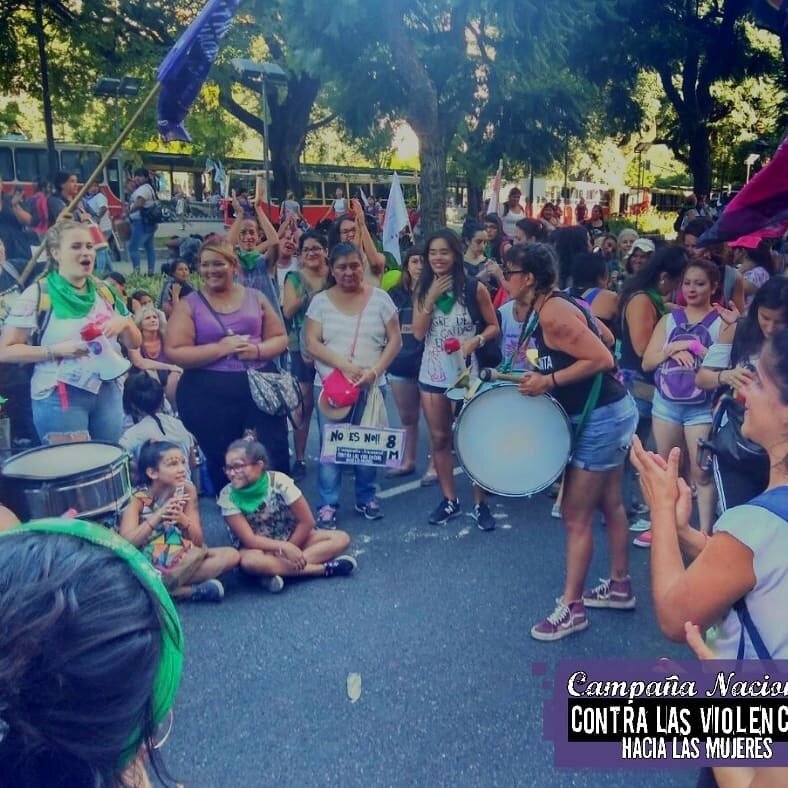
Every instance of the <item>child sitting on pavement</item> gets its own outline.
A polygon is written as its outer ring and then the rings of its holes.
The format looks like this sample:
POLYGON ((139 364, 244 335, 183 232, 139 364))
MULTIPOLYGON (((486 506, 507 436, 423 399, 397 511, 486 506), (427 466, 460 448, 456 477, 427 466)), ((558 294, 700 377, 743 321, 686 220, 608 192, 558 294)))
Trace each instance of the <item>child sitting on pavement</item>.
POLYGON ((232 442, 226 451, 225 470, 231 482, 221 490, 218 503, 229 529, 233 543, 241 551, 240 567, 242 571, 260 577, 260 584, 274 594, 284 588, 284 577, 332 577, 352 574, 357 565, 353 557, 342 553, 350 545, 350 535, 340 530, 318 530, 308 502, 290 477, 282 473, 268 470, 269 462, 265 448, 257 441, 246 438, 232 442))
POLYGON ((220 602, 224 595, 224 587, 217 577, 238 566, 240 557, 236 549, 228 548, 205 548, 201 525, 196 487, 187 480, 187 460, 179 445, 165 441, 148 441, 141 448, 138 460, 138 477, 142 486, 136 490, 122 516, 120 535, 141 550, 159 572, 173 599, 220 602))

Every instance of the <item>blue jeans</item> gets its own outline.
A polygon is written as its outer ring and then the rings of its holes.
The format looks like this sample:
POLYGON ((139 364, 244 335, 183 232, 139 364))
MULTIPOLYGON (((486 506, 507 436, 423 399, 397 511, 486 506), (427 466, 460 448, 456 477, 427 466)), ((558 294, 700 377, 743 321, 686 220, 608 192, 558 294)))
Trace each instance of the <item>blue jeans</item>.
POLYGON ((153 275, 155 272, 156 257, 154 245, 154 238, 156 225, 147 225, 140 219, 130 219, 131 233, 128 250, 134 272, 139 274, 140 268, 140 247, 144 248, 146 253, 148 270, 148 275, 153 275))
POLYGON ((117 381, 103 382, 97 394, 92 394, 85 390, 66 385, 68 407, 64 409, 61 404, 59 392, 56 388, 50 395, 42 399, 32 399, 33 420, 36 430, 42 443, 49 443, 49 436, 53 434, 75 432, 88 432, 92 440, 117 443, 122 433, 123 412, 121 387, 117 381))
MULTIPOLYGON (((343 465, 320 462, 318 472, 318 487, 319 507, 329 505, 335 508, 339 505, 343 465)), ((355 465, 343 467, 352 467, 355 475, 355 498, 356 504, 364 506, 372 501, 376 494, 376 486, 377 468, 370 466, 355 465)), ((319 408, 315 408, 318 422, 320 451, 322 454, 323 430, 325 424, 334 424, 323 415, 319 408)), ((319 400, 320 389, 316 387, 314 395, 314 402, 319 400)))

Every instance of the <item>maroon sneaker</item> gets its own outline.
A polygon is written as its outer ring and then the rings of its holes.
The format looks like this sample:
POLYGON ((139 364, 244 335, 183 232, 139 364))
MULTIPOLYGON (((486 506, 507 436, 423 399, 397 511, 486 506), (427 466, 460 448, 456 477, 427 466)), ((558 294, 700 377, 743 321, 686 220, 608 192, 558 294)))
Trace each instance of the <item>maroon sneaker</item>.
POLYGON ((628 610, 634 609, 636 605, 636 598, 633 592, 630 577, 624 580, 604 579, 600 578, 600 584, 583 593, 583 601, 586 607, 628 610))
POLYGON ((588 626, 588 622, 583 601, 579 600, 572 602, 567 607, 559 597, 555 610, 542 621, 531 628, 531 636, 535 639, 542 641, 555 641, 584 630, 588 626))

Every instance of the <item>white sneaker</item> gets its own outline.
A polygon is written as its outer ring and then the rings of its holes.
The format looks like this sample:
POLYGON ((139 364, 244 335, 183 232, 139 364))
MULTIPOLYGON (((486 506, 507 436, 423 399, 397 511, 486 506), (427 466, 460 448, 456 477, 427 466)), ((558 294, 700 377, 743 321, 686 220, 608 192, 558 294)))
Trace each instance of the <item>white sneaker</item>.
POLYGON ((278 575, 260 578, 260 585, 270 593, 278 593, 282 591, 284 587, 284 579, 278 575))
POLYGON ((644 518, 640 518, 631 524, 629 528, 630 531, 639 533, 642 532, 647 531, 651 528, 651 524, 649 520, 644 518))

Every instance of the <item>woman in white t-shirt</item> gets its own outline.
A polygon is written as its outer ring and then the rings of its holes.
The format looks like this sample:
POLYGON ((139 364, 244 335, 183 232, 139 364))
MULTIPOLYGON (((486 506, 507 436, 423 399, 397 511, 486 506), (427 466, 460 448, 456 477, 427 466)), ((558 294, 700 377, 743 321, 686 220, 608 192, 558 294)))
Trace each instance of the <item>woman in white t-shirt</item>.
POLYGON ((452 357, 444 351, 444 343, 448 338, 460 340, 462 359, 470 357, 486 343, 498 337, 500 329, 488 291, 479 281, 467 280, 460 240, 452 230, 442 229, 433 233, 426 242, 427 263, 417 285, 414 301, 413 333, 417 340, 424 340, 424 350, 418 379, 425 415, 430 432, 433 458, 443 498, 429 518, 430 524, 442 524, 462 513, 454 482, 452 450, 453 404, 444 394, 454 383, 458 375, 452 357), (466 303, 466 295, 477 300, 474 306, 466 303), (482 317, 480 323, 475 322, 471 310, 482 317))
POLYGON ((47 234, 45 242, 53 267, 46 277, 27 288, 15 301, 0 338, 0 362, 34 364, 31 387, 33 417, 36 429, 42 442, 49 442, 53 436, 66 433, 88 433, 92 439, 116 443, 122 430, 121 390, 117 380, 103 381, 100 376, 100 357, 90 353, 80 334, 90 323, 99 327, 113 349, 119 353, 118 339, 128 349, 140 347, 141 335, 121 300, 107 287, 92 277, 95 259, 91 232, 80 223, 68 220, 54 225, 47 234), (44 311, 44 294, 51 303, 44 311), (30 344, 32 337, 39 332, 34 345, 30 344))
POLYGON ((134 180, 135 188, 129 199, 129 212, 128 216, 131 228, 131 235, 129 243, 129 254, 135 274, 140 272, 140 247, 144 248, 146 252, 148 275, 154 275, 156 258, 154 243, 155 232, 158 225, 147 221, 145 211, 156 204, 156 194, 151 184, 148 170, 144 168, 138 168, 134 173, 134 180))
POLYGON ((520 203, 520 199, 522 195, 521 191, 517 187, 513 187, 508 194, 507 202, 503 205, 501 217, 504 233, 509 239, 514 239, 515 235, 515 228, 518 221, 526 218, 526 214, 524 209, 520 203))
MULTIPOLYGON (((397 309, 387 293, 364 282, 364 269, 359 250, 352 244, 340 243, 333 248, 329 260, 330 277, 328 289, 314 296, 307 310, 305 325, 306 350, 315 359, 316 373, 315 386, 322 390, 323 381, 335 368, 362 391, 386 384, 385 371, 402 346, 397 309)), ((329 463, 320 463, 318 479, 319 505, 317 526, 331 528, 335 526, 341 482, 341 466, 329 463)), ((356 465, 355 470, 356 512, 373 521, 383 516, 375 496, 375 467, 356 465)), ((323 426, 327 420, 321 408, 321 391, 317 394, 321 448, 323 426)))
POLYGON ((718 519, 710 537, 689 526, 692 505, 690 488, 678 475, 682 452, 675 447, 666 462, 644 449, 636 437, 633 462, 638 471, 651 512, 652 532, 652 588, 657 619, 664 634, 676 642, 684 642, 687 621, 706 629, 706 639, 718 659, 788 659, 788 617, 784 614, 788 600, 788 515, 788 329, 783 329, 766 342, 751 380, 740 389, 747 402, 741 434, 764 447, 769 457, 770 472, 767 490, 744 505, 731 508, 718 519), (685 568, 681 552, 692 562, 685 568))

